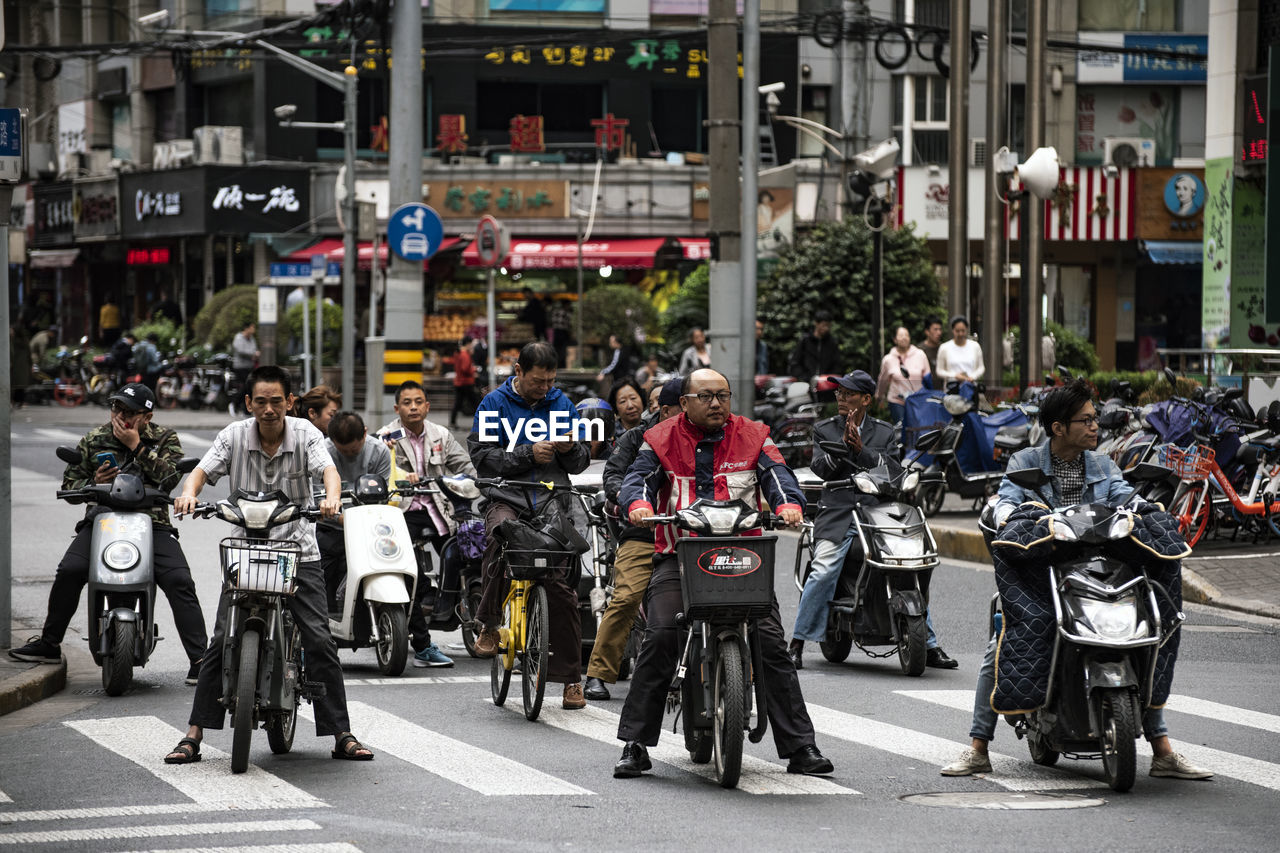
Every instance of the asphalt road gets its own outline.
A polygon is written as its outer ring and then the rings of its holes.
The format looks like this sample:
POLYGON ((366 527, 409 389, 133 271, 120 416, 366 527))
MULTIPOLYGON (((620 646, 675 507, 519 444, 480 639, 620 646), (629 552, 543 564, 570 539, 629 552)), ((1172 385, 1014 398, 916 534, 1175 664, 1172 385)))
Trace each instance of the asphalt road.
MULTIPOLYGON (((1003 723, 993 748, 1008 759, 988 778, 946 779, 937 774, 964 746, 993 580, 989 568, 947 563, 934 575, 934 621, 943 645, 962 667, 907 679, 893 658, 875 661, 855 651, 846 664, 830 664, 811 646, 800 678, 822 749, 837 766, 829 780, 788 776, 770 741, 748 747, 742 788, 726 792, 691 766, 669 719, 653 772, 640 780, 614 780, 610 770, 622 746, 613 738, 627 683, 617 685, 613 699, 577 712, 562 711, 553 689, 538 723, 523 719, 517 683, 505 709, 489 700, 488 665, 450 647, 454 669, 409 669, 401 679, 380 679, 370 650, 342 653, 354 730, 378 755, 371 764, 330 761, 331 739, 316 739, 302 720, 292 754, 273 757, 262 734, 255 735, 250 774, 230 774, 228 731, 210 733, 200 765, 167 768, 160 760, 184 730, 193 689, 181 683, 187 667, 166 605, 159 606, 160 630, 168 637, 125 697, 107 698, 83 642, 83 606, 63 646, 72 668, 69 688, 58 696, 0 719, 0 846, 29 850, 134 850, 290 846, 302 850, 726 850, 761 849, 986 850, 1014 847, 1054 850, 1274 850, 1280 771, 1280 623, 1191 606, 1168 717, 1176 747, 1219 773, 1210 783, 1148 778, 1146 744, 1138 745, 1140 775, 1132 793, 1117 795, 1102 785, 1100 763, 1063 761, 1060 770, 1037 769, 1003 723), (1002 808, 925 807, 901 798, 931 792, 998 794, 1002 808), (1077 796, 1052 805, 1099 803, 1085 810, 1024 810, 1034 794, 1047 790, 1077 796)), ((42 621, 48 583, 80 511, 51 499, 61 470, 51 450, 69 437, 47 430, 14 434, 15 641, 42 621)), ((210 619, 217 589, 216 544, 226 525, 213 520, 184 522, 181 536, 210 619)), ((783 534, 776 587, 789 633, 798 597, 790 576, 796 538, 783 534)), ((212 432, 183 432, 190 451, 199 453, 212 432)), ((456 634, 435 637, 443 648, 461 642, 456 634)))

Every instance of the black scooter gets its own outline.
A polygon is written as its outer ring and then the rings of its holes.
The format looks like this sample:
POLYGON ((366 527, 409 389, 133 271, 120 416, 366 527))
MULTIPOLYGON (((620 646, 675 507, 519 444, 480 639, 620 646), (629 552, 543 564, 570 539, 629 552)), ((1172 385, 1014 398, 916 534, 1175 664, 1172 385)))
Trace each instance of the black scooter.
POLYGON ((952 419, 943 429, 926 431, 916 442, 916 457, 907 463, 909 467, 920 468, 916 460, 922 455, 932 455, 933 463, 923 470, 928 474, 941 474, 941 477, 931 477, 919 490, 920 506, 925 516, 932 517, 939 513, 947 491, 973 502, 975 512, 979 511, 983 502, 998 490, 1000 482, 1004 475, 1002 470, 967 472, 960 465, 956 453, 966 429, 965 416, 978 408, 978 400, 984 388, 977 384, 972 399, 966 400, 959 393, 960 383, 951 381, 941 403, 952 419))

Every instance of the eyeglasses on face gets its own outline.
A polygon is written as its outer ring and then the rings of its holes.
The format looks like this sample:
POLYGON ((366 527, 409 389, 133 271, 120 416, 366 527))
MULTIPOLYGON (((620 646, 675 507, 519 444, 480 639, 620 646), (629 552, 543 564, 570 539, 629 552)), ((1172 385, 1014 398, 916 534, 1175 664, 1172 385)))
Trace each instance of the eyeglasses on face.
POLYGON ((717 392, 703 391, 696 394, 685 394, 684 397, 688 398, 690 397, 698 399, 703 405, 709 405, 714 401, 718 402, 723 405, 727 405, 730 401, 732 396, 732 392, 727 390, 717 392))
POLYGON ((1081 418, 1071 419, 1069 423, 1076 423, 1084 425, 1086 428, 1090 428, 1098 424, 1099 420, 1097 416, 1092 415, 1081 418))
POLYGON ((862 393, 846 389, 840 388, 835 391, 835 396, 839 399, 845 399, 847 400, 856 398, 864 395, 862 393))

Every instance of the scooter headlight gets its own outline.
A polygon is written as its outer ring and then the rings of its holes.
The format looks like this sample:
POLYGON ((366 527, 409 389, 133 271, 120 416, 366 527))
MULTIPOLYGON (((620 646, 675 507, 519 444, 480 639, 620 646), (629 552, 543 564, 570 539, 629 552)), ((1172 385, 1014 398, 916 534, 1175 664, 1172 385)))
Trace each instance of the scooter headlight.
POLYGON ((1106 537, 1109 540, 1119 540, 1129 536, 1133 529, 1134 523, 1132 516, 1128 513, 1122 512, 1117 512, 1112 518, 1107 530, 1106 537))
POLYGON ((385 522, 377 522, 373 528, 373 532, 376 537, 389 537, 393 535, 394 531, 391 525, 385 522))
POLYGON ((102 553, 102 560, 110 568, 117 571, 126 571, 133 568, 140 561, 140 553, 138 548, 129 542, 117 541, 107 546, 102 553))
POLYGON ((394 539, 389 536, 379 536, 374 539, 372 547, 375 554, 379 557, 388 560, 393 560, 400 556, 402 548, 394 539))
POLYGON ((854 477, 854 485, 861 493, 873 495, 879 494, 879 487, 871 477, 865 474, 859 474, 854 477))
POLYGON ((1076 541, 1078 537, 1074 529, 1067 523, 1055 519, 1052 523, 1052 535, 1055 540, 1064 541, 1076 541))
POLYGON ((1133 639, 1138 632, 1138 610, 1136 600, 1133 596, 1127 596, 1115 601, 1106 601, 1084 598, 1079 600, 1082 613, 1095 634, 1102 639, 1121 641, 1133 639))

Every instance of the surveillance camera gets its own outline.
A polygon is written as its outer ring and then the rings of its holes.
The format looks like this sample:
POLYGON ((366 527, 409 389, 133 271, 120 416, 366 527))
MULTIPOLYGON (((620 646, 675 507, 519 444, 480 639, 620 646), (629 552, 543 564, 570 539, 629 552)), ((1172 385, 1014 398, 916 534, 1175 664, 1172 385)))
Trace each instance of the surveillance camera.
POLYGON ((853 159, 856 167, 879 180, 883 180, 893 175, 900 148, 897 138, 891 138, 857 155, 853 159))
POLYGON ((776 82, 759 86, 757 91, 761 94, 779 93, 785 90, 786 86, 785 82, 776 82))
POLYGON ((273 110, 274 115, 281 120, 288 120, 293 118, 297 111, 297 106, 293 104, 286 104, 275 107, 273 110))
POLYGON ((1103 168, 1103 174, 1105 178, 1112 179, 1118 177, 1119 171, 1117 166, 1113 163, 1106 163, 1103 168))
POLYGON ((141 16, 137 20, 140 25, 145 28, 157 29, 161 29, 168 25, 170 18, 170 14, 168 10, 162 10, 141 16))

